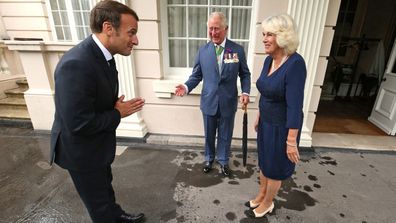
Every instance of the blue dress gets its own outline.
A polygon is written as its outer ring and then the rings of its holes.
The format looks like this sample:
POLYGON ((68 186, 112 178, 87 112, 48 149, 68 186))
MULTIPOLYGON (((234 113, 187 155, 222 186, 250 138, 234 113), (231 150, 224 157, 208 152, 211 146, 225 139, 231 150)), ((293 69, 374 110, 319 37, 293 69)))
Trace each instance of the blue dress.
POLYGON ((286 142, 289 128, 299 129, 299 133, 297 139, 297 144, 299 141, 303 118, 303 106, 304 88, 306 76, 306 68, 304 60, 298 53, 294 53, 275 71, 269 77, 268 75, 273 59, 269 56, 265 59, 262 71, 256 85, 261 95, 260 97, 259 106, 260 117, 257 134, 257 141, 259 162, 259 166, 264 176, 271 179, 282 180, 289 178, 294 173, 295 165, 288 158, 286 152, 286 142))

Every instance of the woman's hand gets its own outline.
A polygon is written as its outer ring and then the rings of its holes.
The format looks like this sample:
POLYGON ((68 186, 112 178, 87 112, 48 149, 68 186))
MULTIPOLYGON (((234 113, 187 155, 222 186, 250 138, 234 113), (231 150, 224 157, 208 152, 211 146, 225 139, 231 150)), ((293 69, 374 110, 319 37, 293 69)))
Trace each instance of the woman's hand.
POLYGON ((299 150, 298 152, 297 144, 291 144, 287 142, 286 145, 287 149, 286 153, 287 152, 288 159, 295 164, 297 164, 300 159, 299 150))

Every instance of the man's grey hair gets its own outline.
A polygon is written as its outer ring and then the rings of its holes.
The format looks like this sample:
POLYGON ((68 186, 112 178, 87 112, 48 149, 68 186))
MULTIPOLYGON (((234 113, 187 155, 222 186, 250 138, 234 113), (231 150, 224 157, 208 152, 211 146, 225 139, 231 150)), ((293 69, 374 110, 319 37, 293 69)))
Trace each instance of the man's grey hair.
POLYGON ((223 12, 214 11, 216 12, 212 12, 209 17, 208 21, 214 17, 218 17, 220 18, 222 27, 227 28, 228 28, 227 19, 223 12))

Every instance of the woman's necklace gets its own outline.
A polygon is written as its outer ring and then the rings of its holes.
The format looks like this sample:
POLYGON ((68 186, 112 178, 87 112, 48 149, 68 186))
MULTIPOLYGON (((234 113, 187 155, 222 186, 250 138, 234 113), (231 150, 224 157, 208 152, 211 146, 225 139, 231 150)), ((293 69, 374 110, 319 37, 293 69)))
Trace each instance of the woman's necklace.
POLYGON ((279 68, 288 58, 290 56, 286 55, 284 56, 283 56, 281 61, 279 65, 276 67, 275 66, 275 62, 274 60, 272 61, 271 70, 273 72, 279 68))

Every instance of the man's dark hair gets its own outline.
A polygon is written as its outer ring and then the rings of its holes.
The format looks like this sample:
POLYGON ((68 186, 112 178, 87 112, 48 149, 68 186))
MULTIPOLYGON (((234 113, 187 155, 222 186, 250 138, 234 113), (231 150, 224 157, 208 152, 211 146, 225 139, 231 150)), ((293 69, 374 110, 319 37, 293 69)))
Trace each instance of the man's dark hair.
POLYGON ((107 21, 110 22, 117 31, 120 25, 121 14, 127 14, 131 15, 138 21, 140 21, 135 11, 123 4, 116 1, 110 0, 105 0, 96 4, 96 6, 91 10, 90 17, 90 28, 93 33, 98 33, 102 32, 102 27, 103 23, 107 21))

